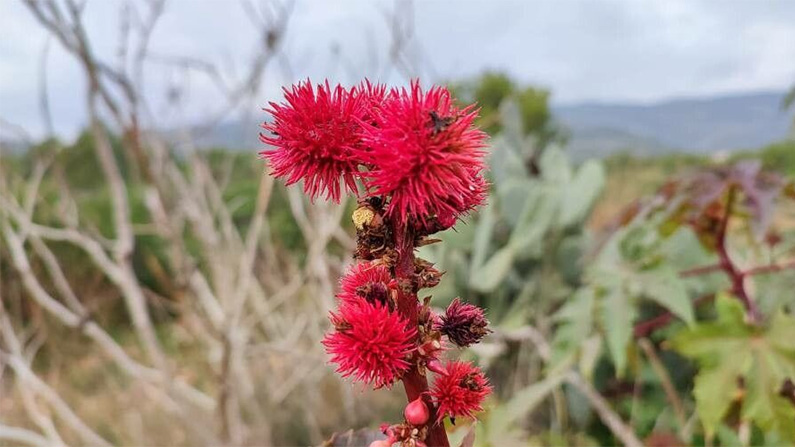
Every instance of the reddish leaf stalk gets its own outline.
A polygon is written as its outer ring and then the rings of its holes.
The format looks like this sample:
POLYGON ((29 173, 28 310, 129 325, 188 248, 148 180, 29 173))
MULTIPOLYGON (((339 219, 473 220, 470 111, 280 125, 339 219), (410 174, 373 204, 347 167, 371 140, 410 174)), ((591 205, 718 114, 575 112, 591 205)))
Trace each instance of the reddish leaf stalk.
POLYGON ((786 270, 795 268, 795 261, 782 262, 784 263, 776 264, 764 265, 750 268, 743 272, 743 276, 749 276, 762 275, 780 272, 786 270))
MULTIPOLYGON (((397 253, 397 261, 395 267, 395 275, 399 285, 398 292, 398 312, 415 327, 417 326, 417 309, 418 297, 411 284, 414 273, 414 236, 410 228, 394 219, 389 220, 395 230, 395 245, 397 253)), ((419 372, 416 364, 403 375, 402 380, 408 401, 413 401, 419 397, 423 398, 430 411, 430 421, 435 421, 437 417, 436 409, 427 392, 429 388, 427 377, 419 372)), ((443 422, 437 424, 431 423, 428 434, 427 443, 430 447, 449 447, 449 443, 443 422)))
MULTIPOLYGON (((653 332, 668 325, 672 321, 674 320, 674 315, 670 310, 635 325, 633 331, 635 338, 642 338, 646 337, 653 332)), ((698 306, 705 302, 714 299, 714 294, 710 293, 699 297, 694 301, 694 305, 698 306)))
MULTIPOLYGON (((679 277, 691 277, 704 275, 723 271, 728 277, 732 286, 732 292, 742 303, 746 310, 749 321, 754 324, 759 323, 762 317, 757 305, 748 292, 745 285, 745 277, 755 275, 773 273, 795 267, 795 261, 771 265, 755 267, 742 271, 733 262, 728 251, 728 227, 736 195, 734 187, 730 187, 725 212, 718 229, 716 249, 719 259, 718 263, 689 269, 679 272, 679 277)), ((673 314, 669 311, 635 325, 633 332, 635 337, 645 337, 657 329, 667 326, 673 319, 673 314)), ((696 300, 696 305, 706 299, 710 299, 714 296, 710 294, 701 297, 696 300)))
POLYGON ((719 229, 716 249, 720 260, 720 266, 729 278, 732 284, 732 291, 743 304, 746 310, 749 320, 753 323, 758 323, 761 319, 761 315, 755 302, 748 293, 745 287, 745 276, 741 270, 736 267, 728 253, 727 240, 728 227, 736 195, 734 187, 730 187, 728 195, 725 213, 719 229))

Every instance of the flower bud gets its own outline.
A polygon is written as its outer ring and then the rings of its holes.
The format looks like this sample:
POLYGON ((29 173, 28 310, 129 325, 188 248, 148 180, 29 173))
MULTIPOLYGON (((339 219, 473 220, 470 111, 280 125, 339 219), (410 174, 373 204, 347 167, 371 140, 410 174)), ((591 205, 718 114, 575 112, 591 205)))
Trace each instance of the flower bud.
POLYGON ((431 371, 437 374, 444 375, 448 374, 445 368, 438 359, 433 358, 426 361, 426 368, 431 371))
POLYGON ((422 399, 422 397, 419 397, 411 402, 405 407, 404 414, 406 421, 410 424, 416 426, 422 426, 429 420, 430 414, 428 407, 422 399))

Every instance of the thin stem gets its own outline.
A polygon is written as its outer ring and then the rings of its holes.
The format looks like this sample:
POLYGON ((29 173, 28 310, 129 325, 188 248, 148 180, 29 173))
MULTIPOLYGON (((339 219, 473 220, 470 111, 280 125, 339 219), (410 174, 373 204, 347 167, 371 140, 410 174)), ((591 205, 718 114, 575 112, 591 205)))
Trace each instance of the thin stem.
MULTIPOLYGON (((398 302, 398 312, 409 321, 413 327, 417 327, 418 321, 418 299, 412 283, 412 278, 414 274, 414 235, 409 227, 395 219, 390 222, 393 226, 395 237, 395 247, 397 251, 397 261, 395 267, 395 276, 399 285, 398 302)), ((403 375, 402 380, 409 403, 421 396, 430 410, 427 443, 429 447, 449 447, 449 443, 443 423, 435 423, 437 417, 435 408, 427 392, 429 388, 427 377, 419 372, 415 365, 403 375)))
POLYGON ((754 267, 748 269, 742 272, 743 276, 748 276, 761 275, 780 272, 784 270, 791 269, 795 268, 795 260, 789 260, 791 261, 784 262, 777 264, 772 264, 754 267))
POLYGON ((736 267, 731 258, 728 251, 727 240, 728 227, 736 194, 734 188, 730 187, 728 195, 725 213, 721 222, 718 234, 717 247, 716 247, 720 261, 720 265, 729 278, 732 284, 732 291, 745 306, 749 319, 754 323, 761 321, 761 315, 755 303, 747 292, 744 282, 744 274, 736 267))
POLYGON ((723 271, 722 265, 719 263, 715 263, 717 264, 713 264, 695 267, 683 270, 679 272, 679 276, 684 278, 685 277, 701 276, 701 275, 723 271))
MULTIPOLYGON (((667 311, 648 320, 636 324, 633 331, 635 338, 641 338, 646 337, 656 330, 666 326, 674 319, 674 315, 671 311, 667 311)), ((710 293, 701 296, 694 301, 694 305, 697 306, 714 298, 714 294, 710 293)))
POLYGON ((673 408, 674 414, 680 429, 679 433, 681 439, 688 439, 683 435, 687 424, 684 407, 668 372, 657 354, 653 345, 647 338, 641 338, 638 343, 659 379, 669 402, 673 408))

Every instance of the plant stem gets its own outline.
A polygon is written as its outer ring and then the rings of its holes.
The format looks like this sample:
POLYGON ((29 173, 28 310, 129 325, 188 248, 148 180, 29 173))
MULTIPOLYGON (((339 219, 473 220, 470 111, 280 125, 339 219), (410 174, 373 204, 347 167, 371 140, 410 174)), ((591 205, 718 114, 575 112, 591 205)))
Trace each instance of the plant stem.
POLYGON ((773 264, 759 266, 750 268, 744 271, 742 275, 747 276, 761 275, 773 273, 780 272, 784 270, 795 268, 795 260, 790 260, 790 261, 773 264))
POLYGON ((728 226, 736 194, 734 187, 730 187, 728 195, 725 213, 719 228, 717 243, 717 250, 721 267, 729 278, 732 284, 732 291, 743 304, 746 309, 748 317, 752 323, 758 323, 761 319, 761 315, 755 303, 747 292, 744 284, 745 276, 734 264, 728 252, 727 241, 728 226))
MULTIPOLYGON (((674 314, 670 311, 666 311, 661 314, 649 319, 636 324, 634 327, 633 331, 635 338, 640 338, 649 336, 653 332, 658 329, 667 326, 674 318, 674 314)), ((698 306, 703 303, 714 298, 714 294, 710 293, 701 296, 694 300, 694 306, 698 306)))
POLYGON ((646 338, 642 338, 637 341, 644 352, 650 364, 658 377, 669 402, 673 408, 673 412, 679 427, 679 433, 680 439, 685 440, 690 439, 686 434, 687 421, 683 404, 679 396, 668 372, 658 355, 652 343, 646 338))
MULTIPOLYGON (((412 326, 416 328, 418 324, 418 299, 413 284, 414 268, 414 236, 410 228, 394 218, 391 222, 395 237, 395 246, 397 253, 397 258, 395 268, 395 276, 398 283, 398 312, 409 321, 412 326)), ((426 442, 429 447, 449 447, 449 443, 443 423, 435 423, 437 417, 435 408, 427 392, 429 387, 427 377, 420 373, 415 363, 403 376, 402 380, 409 403, 421 396, 430 410, 428 433, 426 442)))

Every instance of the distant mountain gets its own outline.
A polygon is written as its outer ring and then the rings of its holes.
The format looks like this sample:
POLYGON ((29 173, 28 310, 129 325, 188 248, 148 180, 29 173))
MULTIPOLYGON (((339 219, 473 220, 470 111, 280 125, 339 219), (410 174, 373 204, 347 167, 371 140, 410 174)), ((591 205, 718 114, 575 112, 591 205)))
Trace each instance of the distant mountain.
MULTIPOLYGON (((761 92, 748 94, 669 100, 645 104, 614 102, 553 105, 553 114, 571 133, 568 150, 577 158, 602 157, 621 150, 640 155, 657 155, 670 152, 708 153, 741 149, 754 149, 785 138, 790 134, 795 117, 794 111, 781 109, 784 92, 761 92)), ((250 150, 262 147, 258 137, 260 123, 231 120, 198 137, 198 145, 206 147, 211 146, 250 150)))
POLYGON ((792 110, 782 110, 782 102, 785 92, 761 92, 757 93, 669 100, 645 104, 619 103, 584 103, 552 106, 554 115, 572 133, 570 141, 571 151, 578 155, 603 156, 616 151, 626 150, 640 154, 656 154, 664 152, 677 151, 696 153, 755 148, 786 138, 790 134, 795 116, 792 110))

